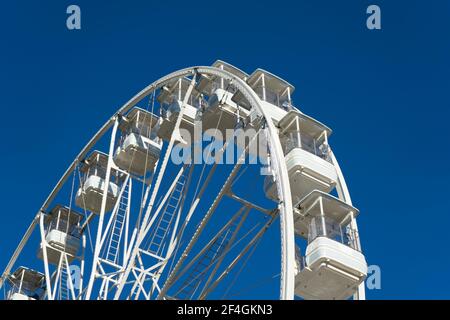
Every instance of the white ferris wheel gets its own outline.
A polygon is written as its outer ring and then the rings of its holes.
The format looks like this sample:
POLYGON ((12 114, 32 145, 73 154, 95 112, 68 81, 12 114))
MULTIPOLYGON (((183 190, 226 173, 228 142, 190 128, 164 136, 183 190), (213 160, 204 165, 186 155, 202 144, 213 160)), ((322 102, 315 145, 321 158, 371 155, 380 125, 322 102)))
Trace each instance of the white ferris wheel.
POLYGON ((5 299, 20 300, 153 299, 229 299, 245 297, 292 299, 365 299, 364 280, 367 274, 367 265, 361 249, 356 219, 360 211, 354 208, 342 173, 328 142, 331 129, 297 109, 290 99, 295 88, 286 81, 260 68, 249 75, 224 61, 217 61, 211 66, 192 67, 174 72, 150 84, 114 113, 80 152, 53 189, 35 216, 9 261, 0 280, 5 299))

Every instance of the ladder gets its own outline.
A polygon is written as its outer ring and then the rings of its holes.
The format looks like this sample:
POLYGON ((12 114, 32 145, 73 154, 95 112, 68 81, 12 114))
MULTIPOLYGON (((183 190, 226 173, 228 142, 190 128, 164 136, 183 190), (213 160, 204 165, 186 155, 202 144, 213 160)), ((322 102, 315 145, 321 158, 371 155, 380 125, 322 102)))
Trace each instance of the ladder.
POLYGON ((109 239, 109 243, 107 249, 106 256, 106 260, 116 264, 119 256, 120 248, 119 248, 125 223, 126 215, 128 209, 129 189, 129 183, 125 186, 119 201, 120 201, 117 213, 112 224, 111 235, 109 239))
POLYGON ((60 300, 70 300, 69 283, 69 281, 67 271, 67 265, 64 260, 61 265, 60 282, 60 300))
POLYGON ((179 178, 168 200, 163 212, 160 216, 157 223, 148 246, 147 249, 148 251, 157 255, 161 255, 164 243, 166 238, 168 234, 174 218, 175 217, 181 201, 187 177, 188 167, 186 169, 183 173, 179 178))
POLYGON ((210 266, 215 262, 216 258, 220 257, 224 250, 227 246, 233 233, 236 228, 238 223, 236 218, 227 229, 213 242, 208 250, 201 256, 196 264, 186 279, 182 284, 181 288, 176 296, 177 299, 191 299, 197 290, 200 285, 210 266))

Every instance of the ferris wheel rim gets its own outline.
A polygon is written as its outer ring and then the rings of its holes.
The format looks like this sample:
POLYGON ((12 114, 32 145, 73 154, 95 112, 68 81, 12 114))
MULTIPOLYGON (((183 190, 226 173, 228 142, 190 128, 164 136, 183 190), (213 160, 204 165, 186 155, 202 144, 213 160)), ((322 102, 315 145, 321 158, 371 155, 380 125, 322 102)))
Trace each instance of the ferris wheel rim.
POLYGON ((294 298, 295 256, 295 235, 293 221, 293 215, 291 195, 288 173, 284 159, 284 155, 280 141, 278 137, 276 127, 262 106, 260 98, 246 82, 235 75, 225 70, 210 66, 195 66, 178 70, 168 74, 153 82, 137 93, 113 114, 81 150, 66 170, 40 208, 15 251, 0 279, 0 289, 4 284, 5 278, 10 272, 39 219, 40 214, 46 210, 76 167, 86 156, 98 140, 113 126, 116 119, 125 114, 139 102, 153 92, 172 80, 195 74, 201 74, 214 75, 227 80, 231 80, 236 87, 243 93, 252 108, 256 108, 266 121, 268 132, 268 139, 272 163, 274 163, 273 174, 277 185, 279 200, 278 204, 280 220, 281 250, 280 295, 281 300, 290 300, 294 298))

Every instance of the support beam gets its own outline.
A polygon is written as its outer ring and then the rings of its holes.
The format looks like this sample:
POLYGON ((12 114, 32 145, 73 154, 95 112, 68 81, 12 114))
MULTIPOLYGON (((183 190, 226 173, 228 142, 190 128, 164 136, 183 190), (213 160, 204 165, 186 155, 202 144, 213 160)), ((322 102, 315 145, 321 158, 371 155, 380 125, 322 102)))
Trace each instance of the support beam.
MULTIPOLYGON (((204 286, 204 287, 199 296, 199 300, 205 299, 206 297, 206 291, 208 287, 208 286, 214 278, 214 277, 225 257, 225 255, 222 255, 218 260, 204 286)), ((236 237, 239 232, 249 213, 251 209, 247 207, 247 208, 242 217, 239 223, 233 233, 229 241, 225 247, 223 252, 228 252, 230 249, 236 237)))
POLYGON ((46 238, 45 240, 44 221, 44 215, 42 211, 39 215, 39 223, 41 239, 41 242, 43 253, 44 268, 46 284, 46 288, 47 296, 49 300, 53 300, 52 292, 51 287, 51 280, 48 262, 47 245, 46 238))
POLYGON ((171 155, 171 152, 175 142, 176 138, 176 134, 179 134, 179 129, 182 119, 185 107, 196 83, 197 74, 196 72, 193 76, 190 84, 183 100, 183 103, 175 124, 174 130, 175 134, 173 133, 170 140, 156 181, 153 190, 147 210, 142 222, 141 230, 139 233, 127 266, 124 274, 117 289, 114 299, 119 299, 121 293, 124 287, 126 281, 132 268, 134 267, 136 256, 138 254, 139 248, 146 235, 144 231, 147 229, 147 223, 150 217, 151 212, 162 180, 164 175, 167 164, 171 155))
POLYGON ((191 240, 178 261, 171 273, 168 277, 160 293, 156 299, 160 299, 165 296, 168 290, 173 284, 175 276, 179 270, 192 249, 209 220, 217 208, 220 202, 225 195, 231 187, 235 177, 239 171, 242 166, 250 145, 256 139, 254 138, 258 136, 259 132, 255 135, 246 147, 244 151, 238 160, 213 203, 201 221, 191 240))
POLYGON ((224 279, 239 261, 248 251, 256 242, 257 240, 261 238, 266 231, 270 226, 274 220, 275 219, 275 215, 273 215, 270 219, 253 238, 246 246, 239 255, 235 258, 218 278, 212 284, 203 294, 204 298, 205 297, 215 289, 220 282, 224 279))
POLYGON ((267 215, 271 215, 272 213, 272 211, 264 208, 255 204, 254 204, 251 202, 238 196, 231 191, 229 191, 226 195, 230 197, 231 199, 235 200, 245 206, 256 210, 261 212, 267 215))
POLYGON ((113 161, 115 142, 117 131, 119 125, 119 121, 118 117, 116 117, 112 131, 109 149, 109 153, 106 174, 103 193, 102 198, 101 209, 99 217, 94 254, 91 273, 87 288, 85 299, 89 300, 91 295, 97 271, 97 267, 99 263, 99 258, 101 247, 101 243, 103 228, 103 223, 105 215, 107 198, 108 193, 111 174, 111 169, 113 165, 113 161))
POLYGON ((197 261, 201 257, 209 250, 220 237, 233 223, 242 213, 244 211, 245 207, 241 207, 234 215, 216 234, 191 261, 187 264, 185 268, 177 274, 175 274, 174 273, 172 282, 174 282, 181 278, 197 261))

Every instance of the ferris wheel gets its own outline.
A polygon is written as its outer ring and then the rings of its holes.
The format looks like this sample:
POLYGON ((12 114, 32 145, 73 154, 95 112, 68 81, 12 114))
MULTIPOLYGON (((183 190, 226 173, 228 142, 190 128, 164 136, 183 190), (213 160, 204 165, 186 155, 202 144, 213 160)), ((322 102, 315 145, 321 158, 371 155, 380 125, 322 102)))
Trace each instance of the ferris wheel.
POLYGON ((328 127, 297 109, 290 98, 295 88, 285 80, 259 68, 250 75, 223 61, 217 61, 211 66, 191 67, 174 72, 150 84, 114 113, 80 152, 53 189, 35 216, 12 256, 0 280, 5 299, 18 300, 47 299, 51 300, 126 299, 232 299, 238 297, 279 299, 365 299, 364 280, 367 274, 367 265, 361 249, 356 220, 359 212, 353 205, 341 170, 328 142, 331 131, 328 127))

